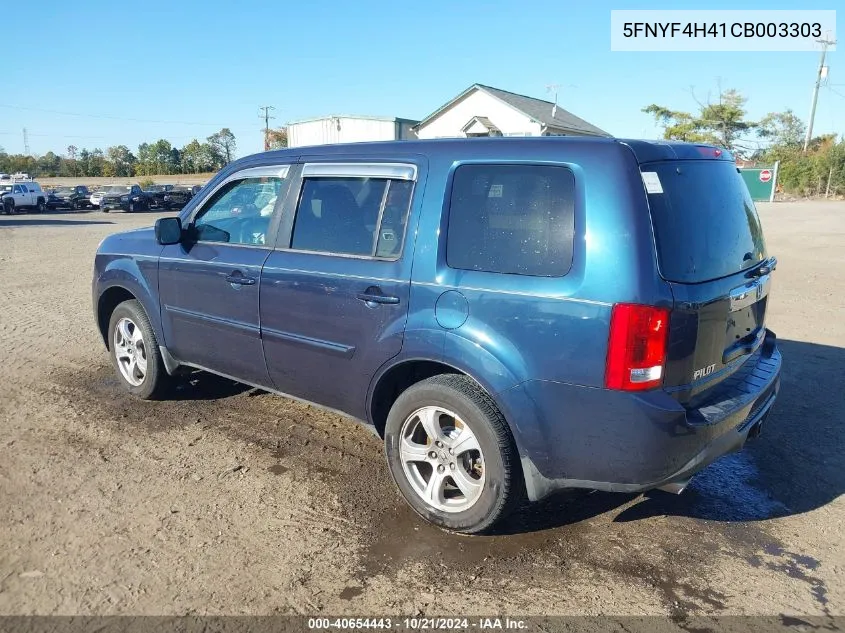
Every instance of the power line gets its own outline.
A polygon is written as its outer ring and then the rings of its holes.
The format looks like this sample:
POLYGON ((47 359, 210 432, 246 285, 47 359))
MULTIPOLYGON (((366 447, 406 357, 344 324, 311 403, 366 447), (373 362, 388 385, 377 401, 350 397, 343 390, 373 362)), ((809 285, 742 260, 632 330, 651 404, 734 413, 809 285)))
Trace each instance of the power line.
POLYGON ((182 121, 174 120, 163 120, 143 119, 102 114, 94 114, 62 111, 42 108, 0 103, 0 108, 4 108, 25 111, 31 111, 68 116, 84 117, 88 118, 135 122, 142 123, 167 124, 190 125, 214 127, 225 127, 225 125, 220 123, 182 121))
POLYGON ((269 120, 276 118, 269 115, 269 110, 275 110, 275 107, 271 105, 267 105, 265 106, 260 106, 259 109, 264 111, 263 117, 265 122, 264 135, 264 151, 269 151, 269 120))
POLYGON ((845 98, 845 94, 842 93, 835 90, 829 85, 827 87, 829 91, 843 98, 845 98))

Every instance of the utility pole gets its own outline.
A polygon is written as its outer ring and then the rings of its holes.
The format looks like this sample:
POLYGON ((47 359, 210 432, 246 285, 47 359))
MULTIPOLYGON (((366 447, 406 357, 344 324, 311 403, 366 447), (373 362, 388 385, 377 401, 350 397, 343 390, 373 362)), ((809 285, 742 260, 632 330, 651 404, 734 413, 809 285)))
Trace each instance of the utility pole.
POLYGON ((30 155, 30 148, 28 138, 28 130, 24 127, 22 131, 23 134, 24 152, 25 157, 30 155))
POLYGON ((806 152, 810 141, 812 137, 812 133, 817 102, 819 89, 822 81, 826 73, 824 63, 828 46, 834 45, 837 42, 834 40, 822 39, 815 40, 822 45, 822 50, 820 62, 812 97, 810 115, 809 114, 808 124, 803 147, 803 151, 806 152))
MULTIPOLYGON (((263 110, 263 117, 265 122, 264 135, 264 151, 269 151, 269 120, 276 118, 269 115, 270 110, 275 110, 275 106, 269 105, 267 106, 261 106, 258 110, 263 110)), ((258 116, 262 117, 262 115, 258 116)))

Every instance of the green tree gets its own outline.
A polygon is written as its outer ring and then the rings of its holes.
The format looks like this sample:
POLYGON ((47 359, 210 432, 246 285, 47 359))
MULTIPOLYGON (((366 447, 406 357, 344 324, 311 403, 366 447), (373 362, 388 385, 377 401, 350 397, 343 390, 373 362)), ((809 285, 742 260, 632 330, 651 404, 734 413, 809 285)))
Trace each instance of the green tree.
POLYGON ((746 98, 734 89, 720 90, 716 103, 698 103, 700 111, 696 114, 673 110, 653 103, 641 111, 652 115, 664 131, 664 138, 692 142, 702 142, 715 144, 741 155, 746 155, 752 150, 752 146, 747 139, 742 138, 743 134, 758 127, 758 123, 746 120, 746 98))
POLYGON ((236 144, 236 140, 234 135, 229 128, 222 128, 221 130, 207 137, 207 141, 214 153, 219 158, 216 162, 222 161, 221 167, 231 162, 235 158, 236 144))
POLYGON ((108 148, 107 153, 108 159, 112 165, 112 171, 115 176, 133 176, 133 168, 137 160, 125 144, 108 148))
POLYGON ((151 151, 154 168, 153 174, 169 174, 170 153, 172 148, 170 142, 164 139, 160 139, 151 146, 151 151))
POLYGON ((60 157, 51 151, 49 151, 43 156, 37 159, 38 176, 57 176, 60 172, 60 157))
POLYGON ((88 176, 97 177, 103 176, 103 170, 106 161, 102 150, 96 147, 91 153, 89 161, 89 171, 88 176))
POLYGON ((167 161, 167 165, 168 173, 175 174, 182 173, 181 160, 181 153, 176 147, 172 147, 170 150, 167 161))
POLYGON ((152 146, 148 143, 141 143, 138 147, 137 155, 136 172, 139 175, 150 175, 154 173, 154 162, 152 146))
POLYGON ((286 127, 281 127, 276 129, 270 129, 268 133, 268 143, 270 149, 280 149, 288 147, 288 131, 286 127))
POLYGON ((201 171, 200 166, 202 149, 200 144, 196 139, 194 139, 184 146, 181 151, 181 162, 183 173, 198 173, 201 171))
POLYGON ((664 138, 670 140, 677 140, 689 142, 708 143, 715 143, 717 137, 702 129, 701 124, 692 114, 685 112, 672 110, 656 104, 652 104, 642 109, 643 112, 653 115, 658 124, 664 128, 664 138))
POLYGON ((788 108, 785 112, 775 112, 767 114, 758 124, 757 135, 761 138, 768 140, 773 146, 788 147, 798 147, 802 145, 806 130, 805 123, 788 108))

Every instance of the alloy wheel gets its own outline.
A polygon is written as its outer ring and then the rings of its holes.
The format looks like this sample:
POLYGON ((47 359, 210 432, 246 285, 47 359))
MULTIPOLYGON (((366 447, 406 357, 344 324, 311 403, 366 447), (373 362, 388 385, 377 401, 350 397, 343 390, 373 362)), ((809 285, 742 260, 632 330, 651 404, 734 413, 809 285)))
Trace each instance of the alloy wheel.
POLYGON ((414 492, 430 506, 438 510, 452 513, 466 511, 476 503, 484 489, 485 477, 484 458, 477 437, 465 422, 453 412, 438 406, 426 406, 413 412, 404 422, 399 437, 399 455, 404 473, 414 492))
POLYGON ((125 317, 119 320, 114 329, 113 342, 113 352, 117 361, 118 369, 125 380, 134 387, 140 386, 144 381, 147 371, 147 351, 142 331, 134 321, 125 317))

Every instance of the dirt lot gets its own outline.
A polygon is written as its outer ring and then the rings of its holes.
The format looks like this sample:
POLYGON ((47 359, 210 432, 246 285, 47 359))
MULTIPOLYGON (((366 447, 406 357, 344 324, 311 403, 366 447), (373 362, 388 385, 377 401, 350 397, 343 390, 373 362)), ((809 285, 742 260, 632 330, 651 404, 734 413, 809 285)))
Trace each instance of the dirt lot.
POLYGON ((845 203, 786 203, 760 207, 771 252, 780 258, 768 324, 779 335, 785 362, 782 395, 760 439, 701 473, 683 495, 564 494, 519 514, 495 537, 458 537, 426 526, 406 508, 391 484, 378 439, 337 415, 206 375, 184 382, 172 400, 156 403, 137 402, 120 392, 94 326, 90 303, 90 270, 96 245, 108 233, 150 223, 157 216, 90 213, 0 217, 0 534, 0 614, 479 614, 842 614, 845 603, 843 524, 845 517, 845 382, 845 203))

